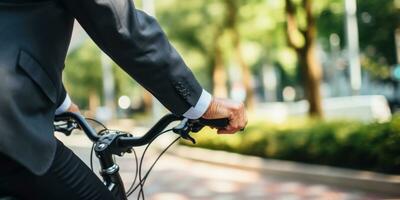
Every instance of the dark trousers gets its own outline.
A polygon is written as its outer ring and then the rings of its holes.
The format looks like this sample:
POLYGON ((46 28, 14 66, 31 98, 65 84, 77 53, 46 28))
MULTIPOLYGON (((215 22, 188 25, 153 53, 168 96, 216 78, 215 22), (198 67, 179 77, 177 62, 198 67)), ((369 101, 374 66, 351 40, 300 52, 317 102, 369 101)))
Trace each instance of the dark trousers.
POLYGON ((38 176, 33 174, 28 170, 19 164, 4 155, 0 154, 0 197, 5 196, 12 196, 19 200, 114 200, 116 199, 95 174, 69 149, 60 142, 58 140, 58 143, 55 157, 51 167, 44 175, 38 176))

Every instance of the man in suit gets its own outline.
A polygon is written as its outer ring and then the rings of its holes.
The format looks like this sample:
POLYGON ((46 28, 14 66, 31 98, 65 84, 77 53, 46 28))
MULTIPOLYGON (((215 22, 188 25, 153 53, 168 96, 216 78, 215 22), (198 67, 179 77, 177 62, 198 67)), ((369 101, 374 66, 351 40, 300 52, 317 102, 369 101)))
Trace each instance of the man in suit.
POLYGON ((23 199, 91 199, 115 199, 96 176, 67 148, 53 137, 53 115, 68 110, 73 111, 77 109, 69 98, 62 84, 61 77, 72 30, 74 19, 78 21, 99 47, 106 53, 133 78, 149 91, 167 108, 173 113, 194 119, 199 117, 214 118, 228 117, 230 121, 228 126, 219 130, 218 133, 233 133, 245 127, 247 121, 243 104, 224 99, 214 98, 202 88, 177 52, 171 45, 155 19, 140 11, 135 9, 132 0, 0 0, 0 155, 0 195, 11 195, 23 199))

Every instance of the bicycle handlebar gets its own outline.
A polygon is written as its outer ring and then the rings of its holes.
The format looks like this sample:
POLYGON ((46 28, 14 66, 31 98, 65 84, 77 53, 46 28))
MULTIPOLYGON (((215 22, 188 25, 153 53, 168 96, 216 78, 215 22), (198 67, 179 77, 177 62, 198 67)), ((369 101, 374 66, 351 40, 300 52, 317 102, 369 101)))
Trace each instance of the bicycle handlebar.
POLYGON ((72 121, 76 122, 79 126, 84 132, 88 137, 91 140, 95 142, 100 138, 97 134, 95 130, 93 129, 82 115, 75 113, 70 112, 66 112, 59 115, 56 115, 54 120, 55 122, 62 121, 66 121, 68 122, 72 121))
POLYGON ((168 114, 163 117, 145 134, 141 137, 137 138, 133 137, 120 137, 117 142, 118 146, 126 147, 127 146, 139 146, 144 145, 149 143, 159 136, 164 129, 170 124, 175 121, 178 121, 184 119, 183 117, 180 117, 173 114, 168 114))
POLYGON ((226 127, 229 123, 229 119, 227 118, 213 119, 209 119, 202 118, 198 119, 198 122, 203 125, 211 127, 222 128, 226 127))
MULTIPOLYGON (((122 136, 117 139, 117 146, 124 147, 142 146, 149 143, 159 136, 166 127, 175 121, 181 121, 185 123, 180 127, 183 132, 187 134, 191 131, 198 132, 203 126, 207 126, 219 128, 226 127, 229 123, 229 119, 225 118, 219 119, 205 119, 201 118, 196 120, 191 120, 172 114, 167 114, 158 121, 147 133, 140 137, 128 136, 122 136)), ((97 134, 95 130, 91 127, 82 115, 68 112, 55 116, 55 122, 62 121, 72 121, 76 122, 79 126, 85 133, 93 142, 97 142, 100 138, 97 134)), ((180 135, 185 139, 188 135, 180 135)))

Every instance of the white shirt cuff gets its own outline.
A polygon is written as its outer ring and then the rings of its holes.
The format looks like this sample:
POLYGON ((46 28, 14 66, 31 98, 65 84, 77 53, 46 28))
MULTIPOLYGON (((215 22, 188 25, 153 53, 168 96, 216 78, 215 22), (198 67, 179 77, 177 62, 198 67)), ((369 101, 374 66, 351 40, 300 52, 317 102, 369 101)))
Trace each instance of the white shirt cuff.
POLYGON ((199 99, 195 106, 190 108, 190 109, 183 114, 184 117, 191 119, 197 119, 201 117, 207 110, 211 102, 212 98, 211 94, 207 92, 204 88, 199 99))
POLYGON ((62 104, 56 109, 55 113, 56 115, 61 114, 67 111, 71 105, 72 102, 68 94, 66 94, 66 96, 62 104))

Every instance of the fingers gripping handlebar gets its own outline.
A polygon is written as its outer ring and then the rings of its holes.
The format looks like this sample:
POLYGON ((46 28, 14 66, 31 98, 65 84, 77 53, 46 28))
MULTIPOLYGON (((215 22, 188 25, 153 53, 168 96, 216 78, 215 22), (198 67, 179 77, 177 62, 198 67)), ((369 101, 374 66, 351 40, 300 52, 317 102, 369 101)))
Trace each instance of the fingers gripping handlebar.
POLYGON ((229 119, 225 118, 217 119, 206 119, 202 118, 195 120, 190 120, 186 118, 182 120, 180 124, 172 129, 175 133, 179 134, 183 139, 189 140, 194 144, 196 143, 195 139, 190 136, 189 133, 192 132, 199 132, 204 126, 208 126, 217 128, 221 128, 226 127, 229 123, 229 119))

